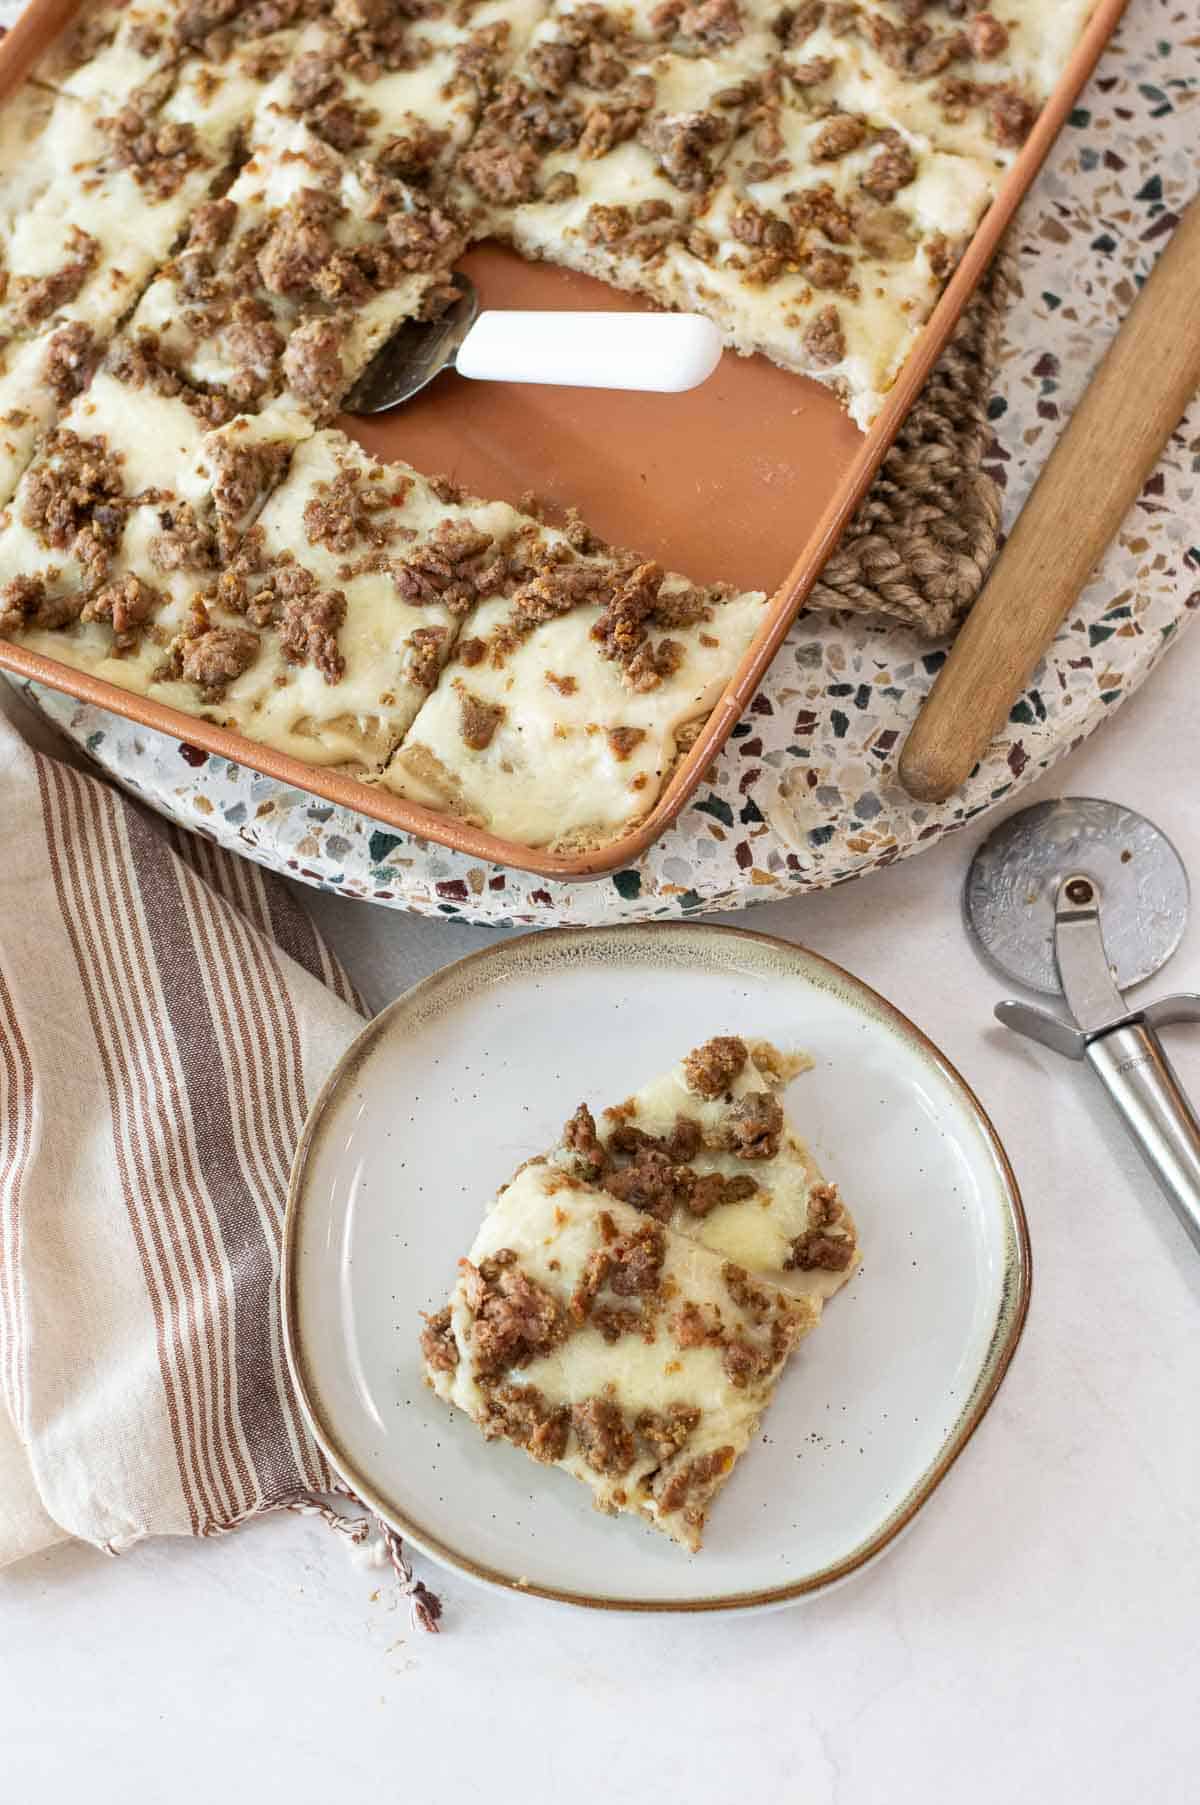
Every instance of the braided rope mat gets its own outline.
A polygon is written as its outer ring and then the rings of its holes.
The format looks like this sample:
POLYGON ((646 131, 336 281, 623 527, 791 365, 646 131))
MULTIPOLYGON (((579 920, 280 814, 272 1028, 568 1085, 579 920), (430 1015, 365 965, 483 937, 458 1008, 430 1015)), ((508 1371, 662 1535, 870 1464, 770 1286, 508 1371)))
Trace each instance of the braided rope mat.
POLYGON ((1001 513, 1000 488, 981 466, 992 436, 987 407, 1011 281, 1011 259, 1003 250, 993 264, 884 461, 881 470, 813 590, 809 606, 894 616, 934 639, 950 633, 975 600, 997 548, 1001 513))
POLYGON ((495 925, 611 922, 736 907, 838 882, 913 853, 1002 799, 1077 744, 1142 681, 1200 604, 1200 405, 1194 406, 996 743, 961 793, 939 808, 914 804, 894 782, 895 757, 945 654, 938 644, 974 600, 992 556, 1159 246, 1200 183, 1200 40, 1179 0, 1136 0, 1010 231, 1005 258, 979 293, 754 700, 687 810, 636 865, 595 883, 567 885, 475 863, 46 690, 34 692, 37 704, 121 783, 179 821, 281 872, 383 905, 495 925))

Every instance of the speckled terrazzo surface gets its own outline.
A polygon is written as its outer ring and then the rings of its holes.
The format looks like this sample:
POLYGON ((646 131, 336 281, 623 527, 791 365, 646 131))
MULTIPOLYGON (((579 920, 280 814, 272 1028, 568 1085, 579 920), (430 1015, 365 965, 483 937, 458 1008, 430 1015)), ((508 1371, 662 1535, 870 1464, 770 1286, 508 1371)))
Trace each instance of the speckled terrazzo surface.
MULTIPOLYGON (((52 692, 32 690, 40 707, 123 784, 175 819, 290 875, 386 905, 495 924, 543 925, 671 916, 777 898, 794 890, 833 884, 914 852, 998 802, 1085 737, 1143 680, 1200 606, 1200 403, 1196 403, 987 760, 956 799, 935 809, 913 804, 895 784, 894 766, 903 737, 944 656, 892 623, 856 616, 802 615, 725 751, 679 821, 634 867, 592 884, 565 885, 479 863, 420 841, 52 692)), ((1192 0, 1132 0, 1127 16, 1017 219, 1011 240, 1019 274, 989 410, 996 432, 987 467, 1003 488, 1006 525, 1011 522, 1103 348, 1200 178, 1200 22, 1192 0)))

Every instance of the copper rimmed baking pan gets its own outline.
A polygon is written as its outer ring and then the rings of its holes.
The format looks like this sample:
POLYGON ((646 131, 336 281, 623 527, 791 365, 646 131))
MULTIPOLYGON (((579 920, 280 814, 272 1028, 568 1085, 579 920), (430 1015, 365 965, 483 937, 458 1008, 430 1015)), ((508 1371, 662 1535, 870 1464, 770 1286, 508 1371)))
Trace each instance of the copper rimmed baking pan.
MULTIPOLYGON (((704 583, 721 579, 773 594, 761 627, 692 747, 676 766, 652 810, 635 829, 607 845, 571 857, 528 848, 415 805, 343 773, 316 767, 0 639, 0 668, 58 689, 409 833, 492 862, 560 879, 595 878, 630 864, 674 821, 737 722, 929 374, 1124 9, 1126 0, 1102 0, 869 432, 859 432, 828 389, 755 358, 726 354, 714 378, 688 395, 664 396, 465 382, 450 374, 408 406, 370 421, 344 416, 337 423, 378 459, 402 458, 427 473, 443 472, 477 494, 512 501, 532 490, 552 504, 574 504, 597 532, 704 583)), ((463 259, 488 306, 600 309, 640 304, 587 277, 523 260, 498 246, 482 245, 463 259)), ((33 0, 0 47, 0 102, 73 15, 76 0, 33 0)))

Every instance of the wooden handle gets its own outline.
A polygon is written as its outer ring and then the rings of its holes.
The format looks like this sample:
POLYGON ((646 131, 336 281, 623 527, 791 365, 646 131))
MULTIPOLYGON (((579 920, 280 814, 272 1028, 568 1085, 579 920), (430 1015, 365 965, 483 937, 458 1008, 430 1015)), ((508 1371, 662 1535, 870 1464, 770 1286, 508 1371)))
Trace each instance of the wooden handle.
POLYGON ((955 643, 908 738, 899 765, 900 782, 915 800, 943 801, 963 783, 1002 726, 1045 649, 1135 500, 1200 383, 1200 200, 1192 200, 1048 460, 955 643))

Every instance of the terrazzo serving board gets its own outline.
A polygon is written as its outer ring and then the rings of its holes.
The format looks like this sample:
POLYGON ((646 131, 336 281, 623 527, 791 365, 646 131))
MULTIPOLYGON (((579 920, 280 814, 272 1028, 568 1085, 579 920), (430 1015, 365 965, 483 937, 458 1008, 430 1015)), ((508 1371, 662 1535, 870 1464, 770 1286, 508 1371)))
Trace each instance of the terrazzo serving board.
MULTIPOLYGON (((794 891, 830 885, 915 852, 1010 795, 1087 736, 1146 676, 1200 606, 1200 401, 1196 403, 986 760, 955 799, 936 807, 913 804, 894 779, 899 748, 945 654, 894 623, 861 616, 805 613, 798 619, 743 720, 690 806, 636 865, 595 882, 567 884, 492 866, 415 839, 51 690, 27 685, 35 704, 114 778, 157 810, 272 868, 310 883, 389 906, 495 925, 548 925, 668 917, 777 899, 794 891)), ((1058 430, 1182 208, 1200 185, 1200 25, 1192 0, 1135 0, 1020 213, 1010 238, 1019 279, 1009 311, 989 412, 996 433, 986 466, 1003 490, 1005 526, 1015 517, 1058 430)), ((0 4, 0 20, 19 10, 0 4)))

